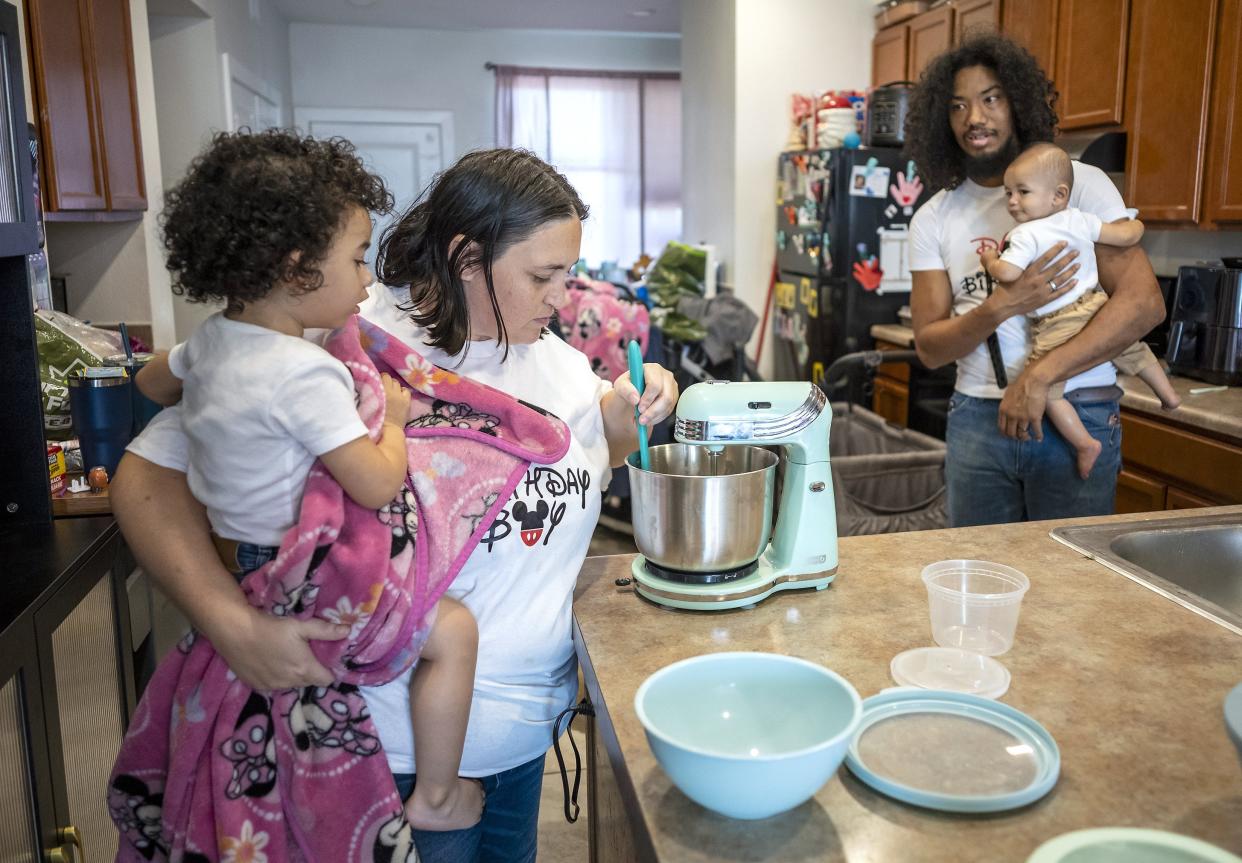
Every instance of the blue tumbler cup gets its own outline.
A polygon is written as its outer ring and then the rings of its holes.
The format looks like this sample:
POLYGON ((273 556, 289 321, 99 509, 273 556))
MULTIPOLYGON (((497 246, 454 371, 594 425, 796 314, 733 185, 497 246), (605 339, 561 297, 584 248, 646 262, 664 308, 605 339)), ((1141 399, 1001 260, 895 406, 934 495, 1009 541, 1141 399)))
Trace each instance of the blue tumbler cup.
POLYGON ((133 415, 132 436, 136 437, 153 417, 161 410, 162 406, 145 397, 133 382, 139 370, 153 358, 154 354, 143 352, 137 352, 130 356, 123 354, 110 355, 104 358, 105 365, 125 368, 131 379, 131 392, 133 407, 133 415))
POLYGON ((128 443, 132 438, 133 415, 131 378, 119 369, 91 369, 73 374, 68 379, 71 416, 82 452, 84 473, 96 466, 103 466, 112 478, 128 443), (105 376, 98 374, 105 371, 120 372, 114 375, 105 376))

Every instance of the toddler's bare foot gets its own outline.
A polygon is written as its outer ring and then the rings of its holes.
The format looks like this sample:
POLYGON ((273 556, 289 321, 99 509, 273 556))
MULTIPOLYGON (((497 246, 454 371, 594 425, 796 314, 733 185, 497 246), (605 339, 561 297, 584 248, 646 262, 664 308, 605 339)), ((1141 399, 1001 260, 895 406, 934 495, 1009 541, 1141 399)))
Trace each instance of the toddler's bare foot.
POLYGON ((1175 393, 1171 393, 1169 396, 1161 398, 1162 409, 1166 411, 1171 411, 1179 408, 1183 400, 1175 393))
POLYGON ((416 784, 414 792, 406 802, 404 808, 407 819, 415 829, 438 831, 465 829, 473 826, 481 820, 484 801, 483 785, 477 780, 459 777, 440 800, 430 799, 433 795, 422 786, 416 784))
POLYGON ((1102 445, 1099 441, 1092 439, 1089 445, 1085 445, 1081 448, 1077 450, 1077 466, 1080 476, 1084 481, 1088 478, 1094 464, 1098 458, 1102 451, 1102 445))

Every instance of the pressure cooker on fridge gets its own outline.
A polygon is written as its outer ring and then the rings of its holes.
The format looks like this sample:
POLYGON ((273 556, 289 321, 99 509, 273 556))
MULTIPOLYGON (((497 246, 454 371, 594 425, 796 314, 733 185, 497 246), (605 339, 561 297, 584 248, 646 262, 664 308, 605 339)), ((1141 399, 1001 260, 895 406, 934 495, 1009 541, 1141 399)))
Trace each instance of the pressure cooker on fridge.
POLYGON ((867 147, 900 147, 904 145, 904 125, 914 84, 908 81, 891 82, 875 88, 869 93, 867 115, 867 147))

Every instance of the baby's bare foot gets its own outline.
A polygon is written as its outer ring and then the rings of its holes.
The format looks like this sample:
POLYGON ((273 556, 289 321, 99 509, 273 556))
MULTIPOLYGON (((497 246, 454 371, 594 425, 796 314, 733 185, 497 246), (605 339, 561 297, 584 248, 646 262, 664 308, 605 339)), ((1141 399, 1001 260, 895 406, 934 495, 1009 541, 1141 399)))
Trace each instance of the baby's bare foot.
POLYGON ((1181 406, 1182 400, 1175 392, 1169 396, 1161 399, 1162 409, 1166 411, 1171 411, 1176 409, 1181 406))
POLYGON ((1102 451, 1102 445, 1099 441, 1092 439, 1089 445, 1087 445, 1077 450, 1077 466, 1080 476, 1084 481, 1088 478, 1094 464, 1098 458, 1102 451))
POLYGON ((484 801, 483 785, 475 779, 459 778, 440 799, 432 799, 434 795, 418 784, 404 807, 406 817, 415 829, 434 831, 458 830, 472 827, 481 820, 484 801))

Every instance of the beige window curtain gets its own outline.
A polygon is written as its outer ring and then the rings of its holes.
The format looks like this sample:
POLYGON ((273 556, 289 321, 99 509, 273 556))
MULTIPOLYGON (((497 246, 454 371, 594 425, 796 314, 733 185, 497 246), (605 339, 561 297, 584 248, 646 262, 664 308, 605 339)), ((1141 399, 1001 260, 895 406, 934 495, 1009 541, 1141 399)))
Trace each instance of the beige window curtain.
POLYGON ((584 230, 582 254, 593 266, 612 260, 626 267, 644 252, 656 256, 667 242, 681 235, 681 122, 680 81, 678 73, 649 73, 492 66, 496 83, 496 137, 498 145, 529 149, 564 173, 592 211, 584 230))

